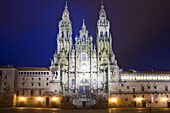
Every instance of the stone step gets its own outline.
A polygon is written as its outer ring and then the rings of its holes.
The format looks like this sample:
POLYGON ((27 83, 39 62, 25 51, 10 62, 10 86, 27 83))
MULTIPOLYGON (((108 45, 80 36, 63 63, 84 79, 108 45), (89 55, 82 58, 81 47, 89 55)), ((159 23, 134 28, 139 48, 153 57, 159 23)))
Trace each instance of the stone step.
POLYGON ((61 102, 61 109, 76 109, 78 107, 76 106, 71 103, 67 103, 63 102, 62 104, 61 102))
POLYGON ((103 109, 108 108, 108 103, 106 102, 101 102, 96 104, 90 107, 93 109, 97 109, 95 108, 99 109, 103 109))
POLYGON ((89 108, 93 105, 96 104, 96 99, 89 97, 91 98, 87 97, 77 97, 73 98, 73 99, 72 103, 78 107, 76 108, 89 108))

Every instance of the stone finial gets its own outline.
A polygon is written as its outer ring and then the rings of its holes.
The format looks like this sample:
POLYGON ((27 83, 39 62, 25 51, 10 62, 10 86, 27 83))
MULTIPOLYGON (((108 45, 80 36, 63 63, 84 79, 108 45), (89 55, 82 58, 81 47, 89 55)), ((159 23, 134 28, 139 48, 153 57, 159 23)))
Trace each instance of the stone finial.
POLYGON ((69 12, 68 11, 67 0, 65 4, 65 9, 62 16, 62 19, 69 19, 69 12))
POLYGON ((85 20, 83 18, 83 21, 82 30, 86 30, 85 20))
POLYGON ((102 17, 106 17, 106 13, 104 9, 103 0, 101 2, 101 9, 99 13, 99 16, 102 17))
POLYGON ((101 7, 105 7, 103 5, 103 0, 101 0, 101 7))
POLYGON ((52 59, 51 61, 51 65, 54 65, 54 63, 52 59))

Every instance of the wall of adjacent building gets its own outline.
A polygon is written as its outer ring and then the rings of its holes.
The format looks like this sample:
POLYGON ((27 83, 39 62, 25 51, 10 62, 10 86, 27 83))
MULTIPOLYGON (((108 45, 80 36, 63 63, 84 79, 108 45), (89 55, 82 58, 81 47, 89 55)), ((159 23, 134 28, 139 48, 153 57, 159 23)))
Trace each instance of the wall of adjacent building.
POLYGON ((168 103, 170 106, 170 78, 170 74, 167 72, 137 72, 133 73, 129 72, 122 72, 122 74, 120 76, 120 81, 118 82, 110 82, 109 85, 109 91, 108 106, 111 107, 135 107, 134 103, 135 104, 136 102, 136 107, 144 107, 143 103, 144 105, 145 103, 146 107, 168 107, 168 103))
POLYGON ((15 68, 11 68, 11 67, 9 68, 0 68, 0 106, 12 106, 13 99, 13 95, 16 91, 17 87, 17 79, 16 75, 17 71, 15 68))
POLYGON ((37 96, 46 95, 46 94, 49 89, 49 83, 51 78, 50 77, 49 71, 42 71, 44 70, 40 71, 36 70, 34 71, 32 70, 26 71, 23 70, 18 72, 18 90, 17 95, 20 96, 37 96))

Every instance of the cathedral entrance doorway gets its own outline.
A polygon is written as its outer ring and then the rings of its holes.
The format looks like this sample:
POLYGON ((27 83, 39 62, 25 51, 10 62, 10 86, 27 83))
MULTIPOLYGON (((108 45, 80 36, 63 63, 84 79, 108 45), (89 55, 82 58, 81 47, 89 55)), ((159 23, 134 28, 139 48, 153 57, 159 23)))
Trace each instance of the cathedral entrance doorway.
POLYGON ((86 79, 82 79, 79 84, 79 94, 84 95, 89 94, 89 81, 86 79))
POLYGON ((85 108, 86 108, 86 101, 82 101, 82 107, 85 108))

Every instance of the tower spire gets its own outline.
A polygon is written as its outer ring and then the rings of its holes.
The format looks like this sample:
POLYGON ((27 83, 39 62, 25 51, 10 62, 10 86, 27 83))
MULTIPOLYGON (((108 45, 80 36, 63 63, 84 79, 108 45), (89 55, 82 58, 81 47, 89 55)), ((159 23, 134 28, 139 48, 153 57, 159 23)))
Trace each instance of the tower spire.
POLYGON ((99 16, 102 17, 106 17, 106 13, 104 9, 103 0, 101 0, 101 9, 99 13, 99 16))
POLYGON ((68 9, 67 2, 67 0, 66 0, 65 7, 65 9, 68 9))
POLYGON ((101 8, 103 5, 103 0, 101 0, 101 8))
POLYGON ((82 30, 86 30, 85 20, 83 18, 83 21, 82 30))
POLYGON ((69 15, 67 2, 66 0, 65 4, 65 8, 63 14, 62 19, 69 19, 69 15))

